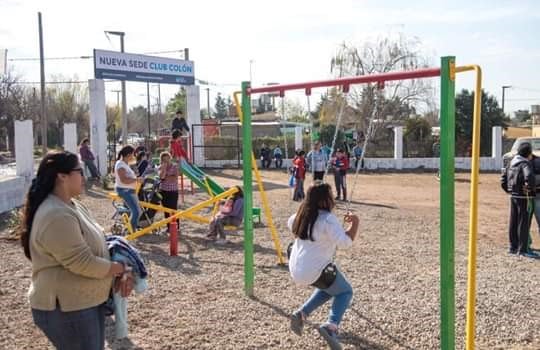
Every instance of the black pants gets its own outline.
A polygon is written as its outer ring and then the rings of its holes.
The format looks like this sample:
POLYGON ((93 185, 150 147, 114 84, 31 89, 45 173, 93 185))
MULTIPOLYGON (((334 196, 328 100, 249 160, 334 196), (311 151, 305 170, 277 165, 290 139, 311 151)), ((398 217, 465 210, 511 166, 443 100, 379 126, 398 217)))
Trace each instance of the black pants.
POLYGON ((313 174, 313 178, 314 176, 313 180, 323 180, 324 175, 325 171, 314 171, 313 174))
MULTIPOLYGON (((356 157, 355 162, 355 169, 358 169, 358 164, 360 160, 360 157, 356 157)), ((360 170, 361 169, 365 168, 364 167, 364 159, 362 159, 361 164, 360 170)))
POLYGON ((275 160, 275 164, 276 168, 280 168, 282 167, 283 159, 281 158, 276 157, 275 160))
MULTIPOLYGON (((176 210, 178 209, 178 198, 179 196, 178 191, 163 191, 162 189, 161 193, 162 197, 162 204, 164 207, 176 210)), ((171 215, 168 213, 164 213, 165 218, 167 218, 171 215)), ((177 223, 178 225, 178 220, 177 223)))
POLYGON ((271 164, 271 159, 269 159, 263 158, 262 161, 262 166, 263 170, 265 168, 269 168, 271 164))
POLYGON ((346 178, 346 171, 344 170, 338 170, 336 169, 334 174, 335 178, 335 182, 337 198, 341 198, 341 193, 343 193, 343 200, 347 199, 346 178))
POLYGON ((527 206, 528 200, 525 198, 517 198, 511 197, 509 230, 510 250, 519 250, 520 253, 526 253, 528 250, 529 229, 530 223, 529 225, 530 216, 527 210, 527 206))

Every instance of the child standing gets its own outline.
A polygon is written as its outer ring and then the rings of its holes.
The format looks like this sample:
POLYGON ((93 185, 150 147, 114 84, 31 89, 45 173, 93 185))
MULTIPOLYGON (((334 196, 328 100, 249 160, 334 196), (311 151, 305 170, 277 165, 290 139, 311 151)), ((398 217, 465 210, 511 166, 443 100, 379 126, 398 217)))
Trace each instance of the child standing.
POLYGON ((291 330, 298 335, 302 334, 304 323, 308 316, 325 303, 333 298, 331 309, 327 322, 319 326, 319 333, 327 342, 331 349, 342 349, 337 336, 339 324, 352 299, 353 293, 352 287, 344 275, 333 261, 333 257, 337 248, 350 248, 357 234, 359 221, 356 215, 347 214, 344 222, 351 223, 350 227, 346 232, 335 215, 331 213, 335 205, 330 186, 318 180, 308 189, 306 198, 297 211, 288 221, 288 226, 294 234, 295 240, 292 246, 289 262, 289 270, 293 281, 300 285, 316 287, 309 299, 296 311, 291 315, 291 330))
POLYGON ((340 200, 341 193, 343 193, 343 199, 345 202, 347 198, 346 181, 346 177, 347 171, 349 167, 349 159, 348 157, 342 148, 337 148, 336 155, 333 164, 335 170, 334 174, 335 178, 336 193, 337 193, 335 200, 340 200))
POLYGON ((297 150, 295 158, 293 160, 294 172, 295 184, 295 188, 293 196, 293 201, 299 201, 303 200, 305 196, 304 189, 304 183, 306 170, 305 165, 306 167, 305 158, 304 159, 305 152, 302 150, 297 150))
POLYGON ((186 151, 184 150, 180 136, 181 136, 181 131, 177 129, 175 129, 172 133, 172 138, 170 142, 170 154, 172 158, 180 163, 181 159, 186 159, 187 161, 188 157, 186 151))
MULTIPOLYGON (((160 183, 159 187, 162 198, 162 205, 167 208, 177 210, 178 208, 178 169, 172 162, 170 153, 166 152, 162 152, 160 155, 160 164, 159 171, 160 183)), ((170 214, 164 213, 165 218, 169 218, 170 214)))

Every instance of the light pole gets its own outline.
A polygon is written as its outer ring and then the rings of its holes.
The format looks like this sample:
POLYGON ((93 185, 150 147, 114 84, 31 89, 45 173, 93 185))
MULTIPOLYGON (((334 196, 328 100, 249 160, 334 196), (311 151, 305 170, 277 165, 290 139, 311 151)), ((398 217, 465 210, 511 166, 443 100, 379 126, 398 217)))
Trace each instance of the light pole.
MULTIPOLYGON (((122 102, 122 118, 121 122, 122 128, 122 140, 124 145, 127 144, 127 134, 128 128, 127 113, 126 89, 126 84, 125 80, 121 80, 122 102)), ((124 40, 125 32, 115 31, 105 31, 105 35, 106 34, 116 35, 120 37, 120 52, 124 52, 124 40)))
POLYGON ((505 90, 513 87, 511 86, 507 85, 503 85, 505 86, 502 86, 502 107, 503 115, 505 112, 505 90))
POLYGON ((255 61, 254 59, 250 59, 249 62, 249 76, 250 80, 249 80, 252 84, 252 66, 255 61))

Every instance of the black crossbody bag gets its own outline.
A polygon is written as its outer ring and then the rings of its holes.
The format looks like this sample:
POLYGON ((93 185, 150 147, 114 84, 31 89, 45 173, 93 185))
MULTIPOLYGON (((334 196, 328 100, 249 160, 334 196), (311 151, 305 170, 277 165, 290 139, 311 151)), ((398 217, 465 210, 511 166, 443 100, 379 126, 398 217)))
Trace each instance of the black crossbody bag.
POLYGON ((334 282, 336 278, 337 274, 337 267, 334 263, 329 263, 322 271, 320 277, 311 285, 319 289, 326 289, 330 287, 334 282))
MULTIPOLYGON (((337 274, 337 267, 334 263, 330 263, 322 270, 321 274, 317 280, 310 285, 319 289, 326 289, 330 287, 334 282, 336 278, 337 274)), ((291 242, 287 248, 287 256, 289 260, 294 242, 291 242)))

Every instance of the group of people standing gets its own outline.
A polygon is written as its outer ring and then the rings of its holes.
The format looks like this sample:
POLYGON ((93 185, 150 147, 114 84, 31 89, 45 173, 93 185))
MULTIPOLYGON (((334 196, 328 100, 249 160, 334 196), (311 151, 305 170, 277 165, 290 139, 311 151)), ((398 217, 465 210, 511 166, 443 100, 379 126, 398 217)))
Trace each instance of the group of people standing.
POLYGON ((332 156, 329 151, 323 149, 320 141, 316 141, 313 145, 313 149, 306 155, 303 150, 298 150, 295 155, 292 162, 291 175, 294 179, 293 183, 294 187, 293 196, 294 201, 302 200, 305 196, 304 189, 304 182, 308 171, 313 174, 313 180, 323 180, 324 176, 328 169, 334 168, 334 180, 336 191, 336 195, 335 200, 347 201, 347 188, 346 179, 347 171, 350 167, 349 160, 350 156, 346 150, 342 148, 337 148, 332 156))

